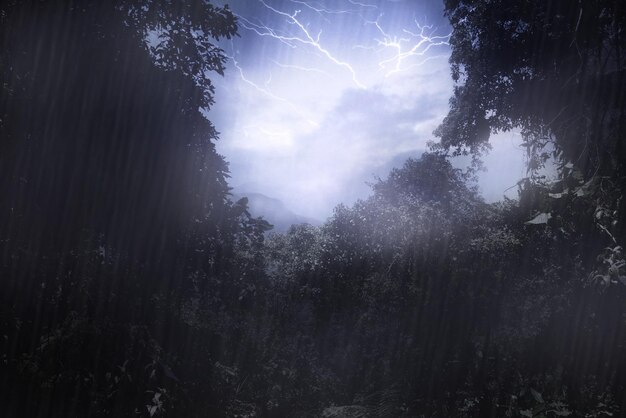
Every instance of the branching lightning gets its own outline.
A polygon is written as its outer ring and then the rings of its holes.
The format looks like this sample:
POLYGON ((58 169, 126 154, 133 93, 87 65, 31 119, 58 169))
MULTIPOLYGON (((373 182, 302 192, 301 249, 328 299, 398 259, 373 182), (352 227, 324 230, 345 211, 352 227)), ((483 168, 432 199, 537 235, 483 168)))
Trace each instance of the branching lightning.
MULTIPOLYGON (((258 0, 263 6, 277 15, 285 18, 288 23, 294 25, 299 29, 300 35, 282 35, 275 31, 265 25, 258 25, 259 32, 264 33, 260 36, 272 36, 278 40, 291 45, 298 44, 306 45, 316 50, 336 65, 344 68, 351 74, 354 84, 360 88, 366 88, 357 78, 354 68, 347 62, 337 58, 327 49, 321 45, 320 38, 322 34, 321 29, 315 37, 309 30, 298 18, 301 11, 297 10, 291 14, 277 9, 269 5, 263 0, 258 0)), ((305 2, 299 1, 295 4, 305 2)))
POLYGON ((301 66, 289 64, 283 64, 279 62, 274 60, 269 60, 277 66, 281 68, 294 69, 302 71, 307 72, 317 73, 325 75, 329 77, 333 77, 331 76, 333 75, 328 72, 314 67, 312 68, 301 66))
POLYGON ((361 7, 368 8, 372 8, 377 10, 378 8, 377 6, 372 4, 368 4, 360 2, 353 0, 347 0, 350 4, 361 7))
POLYGON ((301 5, 315 12, 320 15, 328 14, 329 15, 351 14, 358 13, 358 9, 330 9, 323 6, 318 3, 308 2, 300 0, 291 0, 292 3, 301 5))
POLYGON ((376 46, 355 45, 355 48, 368 49, 381 53, 391 50, 393 55, 378 62, 378 67, 384 72, 386 77, 398 72, 410 70, 415 67, 420 66, 437 56, 426 55, 430 49, 437 46, 449 45, 450 34, 444 35, 434 35, 435 30, 432 25, 421 25, 415 19, 414 22, 418 32, 414 32, 405 28, 401 29, 404 36, 400 37, 387 33, 382 27, 379 21, 382 16, 381 14, 375 21, 366 21, 366 24, 373 25, 383 38, 375 38, 376 46), (411 58, 418 58, 417 62, 407 67, 402 64, 411 58))
MULTIPOLYGON (((422 65, 434 57, 428 54, 433 47, 449 45, 450 34, 444 35, 435 35, 436 29, 431 25, 422 25, 416 19, 412 28, 400 28, 401 36, 395 35, 384 29, 380 21, 383 16, 377 5, 355 0, 345 0, 347 8, 329 8, 319 1, 289 0, 296 7, 301 8, 291 12, 286 12, 268 4, 268 0, 257 0, 259 4, 295 30, 287 32, 276 28, 277 24, 268 25, 258 20, 238 15, 241 27, 261 37, 269 37, 293 49, 299 46, 306 47, 318 53, 331 63, 348 71, 354 84, 360 88, 367 88, 359 79, 355 65, 344 59, 340 59, 321 43, 322 29, 316 30, 314 34, 310 23, 306 22, 303 11, 307 10, 316 14, 329 23, 328 15, 353 15, 365 25, 373 26, 377 35, 366 44, 355 44, 352 48, 371 50, 380 58, 376 61, 377 69, 383 72, 385 77, 422 65), (367 19, 363 15, 379 13, 375 20, 367 19)), ((320 68, 283 64, 273 61, 278 66, 313 72, 323 72, 320 68)))

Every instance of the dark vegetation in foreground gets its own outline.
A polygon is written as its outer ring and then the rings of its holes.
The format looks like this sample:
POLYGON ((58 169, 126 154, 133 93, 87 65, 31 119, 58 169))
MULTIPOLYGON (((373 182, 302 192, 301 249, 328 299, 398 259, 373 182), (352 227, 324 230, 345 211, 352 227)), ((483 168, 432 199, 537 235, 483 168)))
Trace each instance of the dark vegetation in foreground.
POLYGON ((622 246, 626 238, 625 182, 626 138, 626 12, 622 1, 517 0, 445 1, 453 28, 451 65, 457 85, 449 114, 436 133, 441 141, 428 153, 373 186, 373 196, 349 208, 340 206, 322 227, 294 226, 286 234, 266 235, 269 224, 248 214, 245 200, 229 201, 226 163, 214 150, 216 131, 197 109, 211 105, 210 71, 222 73, 225 60, 212 39, 236 35, 236 21, 230 12, 195 0, 120 0, 108 2, 4 2, 0 8, 0 406, 5 417, 169 416, 176 417, 489 417, 626 417, 626 271, 622 246), (519 183, 519 200, 487 205, 469 184, 466 174, 452 168, 444 155, 467 152, 478 158, 492 131, 520 128, 529 154, 529 177, 519 183), (537 172, 550 155, 560 163, 559 180, 548 183, 537 172))

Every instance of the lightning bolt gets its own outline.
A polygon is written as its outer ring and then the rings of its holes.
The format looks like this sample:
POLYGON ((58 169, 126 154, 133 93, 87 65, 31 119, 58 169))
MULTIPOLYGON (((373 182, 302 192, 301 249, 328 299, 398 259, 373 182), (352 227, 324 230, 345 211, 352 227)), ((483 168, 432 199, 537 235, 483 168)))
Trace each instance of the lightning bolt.
MULTIPOLYGON (((309 10, 319 15, 329 23, 328 15, 351 14, 358 16, 366 25, 373 25, 380 36, 374 39, 375 45, 354 45, 354 49, 365 49, 375 51, 379 56, 384 55, 377 63, 379 71, 383 72, 385 77, 423 65, 430 60, 439 57, 427 55, 433 47, 449 45, 450 34, 443 35, 436 35, 436 29, 431 25, 423 25, 414 19, 415 28, 408 29, 402 28, 402 36, 392 35, 382 27, 380 21, 384 14, 379 14, 375 20, 368 20, 364 18, 361 12, 370 12, 379 11, 378 6, 355 0, 344 0, 353 7, 332 9, 324 6, 318 2, 311 2, 303 0, 289 0, 292 4, 309 10), (406 66, 409 61, 414 64, 406 66)), ((273 28, 259 21, 255 22, 243 16, 238 16, 242 27, 262 37, 270 37, 292 48, 302 45, 309 47, 334 64, 345 69, 350 73, 353 83, 360 88, 365 88, 364 84, 360 81, 354 68, 349 62, 338 58, 327 48, 323 46, 320 39, 322 34, 321 29, 315 36, 307 24, 303 23, 301 10, 296 10, 292 13, 285 12, 269 5, 265 0, 258 0, 259 4, 284 20, 296 29, 295 33, 286 33, 273 28)), ((300 67, 299 69, 307 71, 315 71, 315 69, 300 67)))
POLYGON ((321 70, 317 68, 312 68, 301 66, 289 64, 283 64, 279 62, 274 60, 269 60, 277 66, 283 68, 294 69, 302 71, 307 72, 317 73, 325 75, 332 78, 332 74, 328 73, 327 71, 321 70))
POLYGON ((269 27, 261 23, 255 23, 248 19, 240 15, 236 15, 238 18, 240 26, 255 33, 259 36, 264 37, 270 37, 278 40, 291 48, 295 48, 297 46, 293 44, 295 43, 289 41, 286 36, 281 35, 276 31, 269 27))
MULTIPOLYGON (((329 20, 323 16, 326 14, 330 15, 351 14, 358 14, 360 10, 359 8, 354 9, 330 9, 323 6, 318 3, 311 3, 301 0, 290 0, 292 3, 301 5, 315 12, 329 22, 329 20)), ((373 5, 368 5, 350 0, 347 1, 355 6, 362 7, 372 7, 377 9, 377 6, 373 5)))
POLYGON ((382 37, 375 40, 377 44, 378 48, 359 45, 355 46, 356 48, 373 49, 379 52, 389 49, 393 51, 393 56, 382 60, 377 64, 382 71, 386 71, 385 78, 393 74, 423 65, 430 60, 439 56, 426 56, 430 49, 437 46, 448 45, 451 34, 443 35, 434 35, 437 29, 430 25, 420 25, 415 19, 414 22, 418 32, 414 32, 407 29, 402 29, 402 32, 409 37, 400 37, 391 35, 384 30, 379 22, 381 15, 374 21, 366 21, 367 24, 374 25, 382 37), (403 63, 413 57, 421 58, 418 62, 408 67, 403 68, 403 63), (387 70, 390 66, 391 70, 387 70))
POLYGON ((372 4, 368 4, 360 2, 353 0, 347 0, 350 4, 361 7, 368 8, 372 8, 378 10, 378 8, 377 6, 372 4))
MULTIPOLYGON (((309 46, 336 65, 345 68, 351 75, 352 80, 357 87, 365 89, 365 85, 360 82, 357 77, 356 72, 350 64, 337 58, 327 49, 322 46, 320 40, 322 33, 321 29, 315 37, 298 18, 301 11, 297 10, 291 14, 277 9, 269 5, 263 0, 258 0, 263 6, 277 15, 285 19, 287 23, 293 25, 298 29, 299 35, 291 34, 282 34, 274 30, 263 24, 256 24, 247 19, 242 19, 248 27, 241 25, 247 29, 252 28, 252 30, 260 36, 270 36, 292 47, 298 44, 309 46)), ((301 4, 305 2, 300 1, 296 2, 301 4)), ((309 8, 314 8, 310 4, 309 8)))

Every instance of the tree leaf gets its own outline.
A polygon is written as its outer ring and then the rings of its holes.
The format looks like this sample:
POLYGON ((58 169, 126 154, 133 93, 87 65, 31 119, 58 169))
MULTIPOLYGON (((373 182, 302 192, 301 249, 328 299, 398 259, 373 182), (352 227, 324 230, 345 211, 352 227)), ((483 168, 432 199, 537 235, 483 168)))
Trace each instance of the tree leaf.
POLYGON ((530 224, 534 225, 541 224, 547 224, 547 223, 552 217, 553 216, 549 213, 540 213, 532 219, 524 223, 526 224, 530 224))
POLYGON ((541 393, 540 393, 532 388, 530 390, 533 397, 536 401, 543 404, 544 402, 541 393))

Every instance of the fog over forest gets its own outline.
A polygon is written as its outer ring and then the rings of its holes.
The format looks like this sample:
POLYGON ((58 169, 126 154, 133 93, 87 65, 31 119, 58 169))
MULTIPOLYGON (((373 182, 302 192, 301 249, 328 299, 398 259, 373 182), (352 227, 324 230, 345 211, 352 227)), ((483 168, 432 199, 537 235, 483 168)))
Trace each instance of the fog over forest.
POLYGON ((74 417, 375 418, 626 417, 626 171, 626 3, 620 0, 186 0, 39 1, 11 0, 0 3, 0 417, 74 417))

